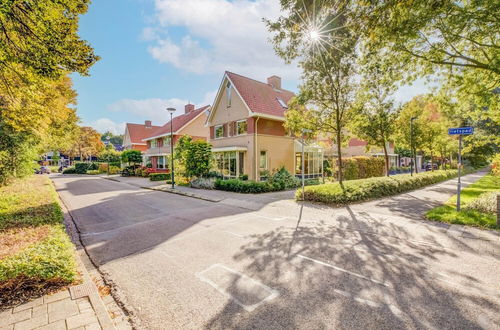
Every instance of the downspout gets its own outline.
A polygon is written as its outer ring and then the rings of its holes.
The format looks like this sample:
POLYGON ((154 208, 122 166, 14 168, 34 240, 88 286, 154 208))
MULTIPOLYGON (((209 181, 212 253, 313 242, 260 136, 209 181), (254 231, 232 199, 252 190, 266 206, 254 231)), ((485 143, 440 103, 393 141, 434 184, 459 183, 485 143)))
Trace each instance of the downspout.
POLYGON ((256 117, 254 131, 254 158, 255 174, 255 181, 260 181, 259 173, 258 172, 259 168, 257 146, 257 142, 258 122, 260 118, 261 117, 256 117))

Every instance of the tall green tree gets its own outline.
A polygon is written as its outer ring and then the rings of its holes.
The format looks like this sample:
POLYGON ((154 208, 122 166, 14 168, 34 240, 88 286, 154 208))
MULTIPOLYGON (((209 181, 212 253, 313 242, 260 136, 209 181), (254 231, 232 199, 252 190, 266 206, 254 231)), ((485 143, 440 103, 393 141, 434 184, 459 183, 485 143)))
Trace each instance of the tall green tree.
POLYGON ((78 30, 79 16, 86 13, 90 0, 3 0, 0 4, 0 78, 0 83, 9 86, 10 82, 5 76, 6 72, 15 72, 27 82, 31 81, 33 77, 58 78, 69 72, 76 72, 87 76, 90 66, 98 60, 89 44, 78 36, 78 30))
POLYGON ((395 129, 395 123, 397 115, 391 96, 396 87, 391 76, 381 70, 379 66, 375 65, 367 68, 362 76, 362 81, 360 90, 358 96, 358 105, 356 114, 354 119, 350 126, 352 131, 360 138, 364 140, 368 143, 368 147, 376 147, 382 149, 384 154, 386 175, 389 176, 390 165, 388 151, 388 145, 392 140, 395 129))
POLYGON ((302 70, 302 83, 297 100, 298 106, 289 109, 290 114, 287 119, 295 118, 288 127, 294 126, 297 131, 308 127, 313 129, 315 133, 322 134, 331 138, 336 146, 339 166, 338 177, 340 184, 343 180, 342 144, 346 138, 346 127, 352 117, 354 106, 356 87, 357 34, 351 28, 349 10, 348 6, 334 4, 333 1, 291 1, 281 0, 282 11, 287 14, 280 17, 274 22, 267 21, 269 29, 273 35, 272 39, 277 54, 287 62, 297 61, 302 70), (295 121, 301 117, 306 118, 310 121, 295 121))

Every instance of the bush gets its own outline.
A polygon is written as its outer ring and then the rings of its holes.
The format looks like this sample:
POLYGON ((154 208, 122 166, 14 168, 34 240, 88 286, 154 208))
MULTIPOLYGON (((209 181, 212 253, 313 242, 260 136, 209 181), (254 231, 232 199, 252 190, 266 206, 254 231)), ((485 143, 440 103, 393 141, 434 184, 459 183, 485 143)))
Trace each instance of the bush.
POLYGON ((110 166, 109 173, 110 174, 119 174, 121 170, 120 167, 112 166, 110 166))
POLYGON ((99 168, 97 163, 89 163, 88 168, 88 170, 93 170, 91 171, 98 170, 98 168, 99 168))
POLYGON ((243 181, 236 179, 225 180, 217 179, 215 182, 214 187, 219 190, 230 191, 242 193, 262 193, 267 192, 274 191, 273 186, 267 182, 243 181))
POLYGON ((500 192, 488 192, 482 194, 477 198, 468 203, 465 207, 465 209, 478 211, 482 213, 495 214, 497 210, 497 196, 500 192))
POLYGON ((134 176, 135 174, 135 170, 136 166, 126 166, 121 172, 121 176, 127 177, 130 176, 134 176))
POLYGON ((216 171, 210 171, 207 175, 206 177, 209 178, 223 179, 223 175, 220 173, 216 171))
MULTIPOLYGON (((451 170, 445 171, 441 170, 437 170, 432 172, 425 172, 419 173, 413 176, 409 175, 401 175, 390 177, 380 177, 345 181, 342 188, 339 183, 331 183, 305 187, 305 200, 337 205, 345 204, 355 202, 392 195, 416 189, 432 184, 447 180, 457 175, 457 170, 451 170)), ((299 189, 296 194, 296 199, 301 199, 301 192, 299 189)))
POLYGON ((170 180, 171 178, 171 177, 170 173, 152 173, 150 174, 149 175, 149 179, 152 181, 159 181, 170 180))
POLYGON ((247 181, 249 177, 248 176, 247 174, 240 174, 239 179, 245 181, 247 181))
POLYGON ((268 182, 276 191, 293 189, 300 186, 300 180, 291 174, 282 166, 279 170, 274 173, 269 177, 268 182))
POLYGON ((86 174, 87 170, 89 170, 89 163, 83 162, 77 162, 79 163, 75 163, 75 173, 78 174, 86 174))
POLYGON ((121 161, 125 163, 132 163, 134 164, 143 162, 142 161, 142 154, 140 151, 131 149, 132 150, 126 150, 121 153, 121 161))
POLYGON ((108 164, 106 163, 100 163, 98 166, 98 171, 101 173, 107 173, 108 169, 108 164))
POLYGON ((353 180, 366 178, 373 177, 383 176, 385 172, 385 160, 381 157, 373 157, 357 156, 355 157, 347 158, 343 160, 343 178, 346 180, 353 180))
POLYGON ((99 170, 89 170, 85 173, 88 175, 95 175, 100 174, 99 170))
POLYGON ((62 173, 63 174, 76 174, 76 170, 75 167, 67 167, 69 168, 65 168, 62 173))

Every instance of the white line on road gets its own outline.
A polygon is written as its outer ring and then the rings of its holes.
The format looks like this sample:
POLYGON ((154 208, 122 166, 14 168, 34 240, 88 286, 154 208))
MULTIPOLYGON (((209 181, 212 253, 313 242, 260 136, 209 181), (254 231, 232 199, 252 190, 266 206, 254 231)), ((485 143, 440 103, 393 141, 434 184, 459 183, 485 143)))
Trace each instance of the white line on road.
POLYGON ((368 305, 369 306, 375 308, 380 308, 385 306, 396 316, 400 318, 402 318, 403 314, 403 312, 393 304, 381 303, 361 298, 354 296, 350 293, 342 290, 334 289, 334 292, 345 297, 351 298, 352 299, 359 303, 368 305))
POLYGON ((209 267, 201 272, 195 274, 200 280, 207 283, 213 287, 222 294, 227 297, 231 299, 247 311, 251 312, 265 302, 273 299, 279 295, 279 292, 252 278, 246 275, 235 270, 225 266, 221 264, 214 264, 209 267), (260 301, 254 304, 250 305, 245 304, 225 289, 205 276, 204 274, 215 268, 221 268, 245 280, 248 280, 254 283, 263 288, 270 294, 260 301))
POLYGON ((392 286, 388 283, 379 281, 365 276, 357 273, 352 272, 348 270, 332 265, 312 258, 299 254, 298 257, 308 260, 327 267, 343 272, 356 277, 373 282, 374 283, 388 287, 392 286))

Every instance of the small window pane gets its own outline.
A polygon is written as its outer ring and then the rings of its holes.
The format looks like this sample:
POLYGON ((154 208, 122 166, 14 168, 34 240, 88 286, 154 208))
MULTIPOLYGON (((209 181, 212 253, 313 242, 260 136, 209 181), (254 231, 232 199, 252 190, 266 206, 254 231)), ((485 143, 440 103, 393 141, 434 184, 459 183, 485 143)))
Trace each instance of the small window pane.
POLYGON ((215 126, 215 137, 218 138, 222 138, 224 135, 224 126, 222 125, 217 125, 219 126, 215 126))
POLYGON ((260 154, 260 170, 266 170, 267 168, 267 155, 266 151, 261 151, 260 154))
POLYGON ((241 121, 237 122, 237 134, 239 135, 246 134, 247 132, 247 122, 245 121, 241 121))

